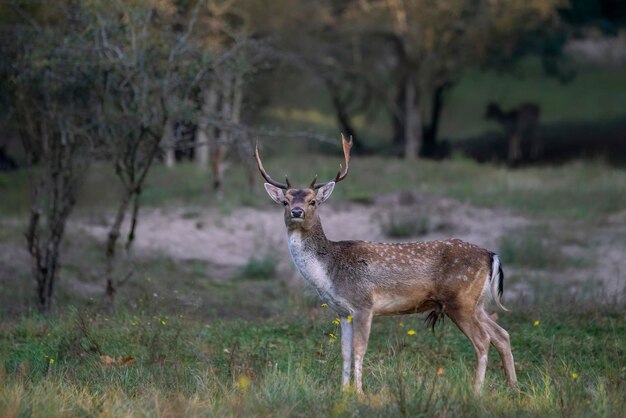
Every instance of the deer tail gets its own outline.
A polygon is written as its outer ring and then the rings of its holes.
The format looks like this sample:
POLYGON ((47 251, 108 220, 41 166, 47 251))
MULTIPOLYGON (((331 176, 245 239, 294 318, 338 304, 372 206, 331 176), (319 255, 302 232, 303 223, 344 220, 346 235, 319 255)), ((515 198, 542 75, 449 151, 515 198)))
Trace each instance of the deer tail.
POLYGON ((491 293, 494 300, 497 306, 503 310, 508 311, 502 304, 501 299, 503 291, 503 285, 504 275, 499 258, 497 254, 493 253, 492 256, 492 264, 490 280, 491 284, 491 293))

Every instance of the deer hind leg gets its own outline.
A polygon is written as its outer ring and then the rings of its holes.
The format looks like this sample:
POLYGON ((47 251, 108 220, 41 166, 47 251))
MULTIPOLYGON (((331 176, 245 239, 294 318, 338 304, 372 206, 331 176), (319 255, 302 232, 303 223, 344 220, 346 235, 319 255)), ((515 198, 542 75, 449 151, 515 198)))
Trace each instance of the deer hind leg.
POLYGON ((488 325, 488 331, 490 335, 492 344, 496 349, 501 357, 509 386, 513 388, 517 386, 517 381, 509 334, 493 320, 483 311, 484 320, 488 325))
POLYGON ((363 360, 367 347, 371 328, 372 316, 372 312, 368 310, 356 311, 353 318, 353 344, 355 389, 358 394, 363 394, 362 383, 362 368, 363 360))
POLYGON ((477 361, 473 385, 473 389, 476 394, 480 393, 485 377, 488 359, 489 346, 491 341, 490 330, 482 317, 481 317, 474 312, 468 313, 456 311, 447 312, 448 315, 468 338, 474 347, 477 361))
POLYGON ((345 390, 349 388, 351 375, 353 343, 353 329, 352 322, 349 322, 347 318, 342 317, 340 320, 341 326, 341 347, 343 360, 342 377, 342 388, 345 390))

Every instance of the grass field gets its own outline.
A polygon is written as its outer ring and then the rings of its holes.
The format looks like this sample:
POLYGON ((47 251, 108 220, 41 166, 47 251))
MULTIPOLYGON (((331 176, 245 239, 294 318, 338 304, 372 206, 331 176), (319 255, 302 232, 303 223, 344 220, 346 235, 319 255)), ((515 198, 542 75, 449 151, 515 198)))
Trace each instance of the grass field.
MULTIPOLYGON (((354 157, 348 180, 335 189, 330 210, 358 210, 378 205, 383 213, 394 213, 376 198, 403 192, 420 192, 424 199, 447 198, 464 207, 489 209, 494 217, 505 214, 525 221, 501 234, 494 249, 501 255, 506 271, 505 290, 524 284, 534 298, 504 301, 512 312, 500 312, 498 322, 510 332, 520 386, 518 391, 507 389, 497 353, 492 349, 483 396, 472 395, 470 385, 475 360, 471 344, 448 319, 434 333, 425 329, 419 316, 376 318, 364 367, 365 397, 340 391, 341 361, 338 326, 331 311, 320 306, 316 296, 292 282, 272 251, 262 252, 223 277, 213 274, 215 269, 204 259, 177 259, 155 251, 139 253, 132 259, 134 276, 120 291, 115 312, 101 308, 103 243, 80 227, 108 224, 118 190, 112 169, 97 163, 87 171, 63 247, 55 310, 47 319, 34 313, 34 289, 22 238, 29 204, 27 171, 0 174, 0 417, 250 416, 553 417, 621 417, 626 407, 626 319, 624 295, 609 295, 595 287, 603 275, 624 275, 622 251, 626 213, 626 170, 601 159, 582 159, 558 165, 543 165, 510 170, 500 165, 478 163, 455 154, 451 160, 407 162, 383 157, 354 157), (565 282, 571 275, 579 282, 565 282)), ((583 73, 571 85, 559 86, 555 81, 541 79, 532 67, 524 81, 471 72, 455 89, 441 130, 453 141, 494 128, 481 119, 485 103, 495 98, 509 107, 523 100, 538 100, 545 109, 545 122, 555 124, 576 120, 598 125, 624 117, 623 73, 599 69, 583 73)), ((177 211, 201 233, 207 210, 218 224, 242 207, 259 212, 273 208, 259 181, 251 192, 241 165, 230 167, 222 200, 211 193, 209 174, 187 163, 171 169, 155 165, 142 194, 143 211, 177 211)), ((308 184, 316 171, 322 179, 335 176, 340 151, 330 146, 318 155, 319 144, 281 140, 265 140, 263 152, 266 168, 278 177, 287 172, 295 184, 308 184)), ((328 105, 320 95, 312 95, 310 106, 291 110, 290 99, 309 94, 294 88, 289 96, 266 117, 267 123, 287 123, 289 129, 305 128, 336 136, 332 115, 314 110, 328 105)), ((387 226, 388 235, 418 240, 433 227, 429 218, 416 213, 413 225, 387 226)), ((356 119, 373 146, 389 131, 379 119, 356 119)), ((257 241, 269 248, 270 234, 285 232, 267 230, 257 241)))
MULTIPOLYGON (((496 351, 492 350, 484 395, 478 399, 469 390, 474 359, 471 345, 449 320, 433 334, 423 328, 420 317, 376 318, 365 366, 366 398, 340 392, 339 330, 332 313, 276 277, 271 259, 247 265, 231 281, 215 281, 206 276, 202 261, 183 264, 156 256, 137 260, 138 279, 129 284, 115 314, 103 313, 96 299, 77 299, 60 289, 57 313, 49 319, 33 315, 4 315, 0 324, 0 416, 356 416, 595 416, 618 417, 626 406, 626 319, 622 304, 608 304, 597 297, 576 298, 561 294, 561 287, 538 284, 544 296, 533 303, 511 304, 512 313, 501 313, 499 322, 510 331, 520 383, 519 392, 507 389, 496 351), (209 294, 209 303, 189 312, 158 295, 174 290, 209 294)), ((548 226, 557 221, 583 229, 602 224, 626 206, 626 172, 597 162, 580 162, 557 167, 529 168, 513 171, 463 160, 409 164, 400 161, 370 158, 354 160, 351 180, 337 190, 336 201, 368 202, 378 194, 406 190, 419 190, 463 200, 473 205, 508 209, 548 226)), ((169 171, 157 166, 144 193, 148 207, 188 207, 185 217, 194 218, 194 207, 219 205, 225 213, 242 204, 262 208, 269 204, 264 195, 247 193, 241 171, 235 170, 234 184, 220 204, 206 191, 206 177, 188 165, 169 171)), ((499 246, 506 265, 542 273, 547 280, 573 262, 561 253, 560 245, 572 244, 567 230, 549 234, 556 247, 545 245, 542 226, 507 237, 499 246)), ((16 199, 0 203, 4 222, 0 242, 19 246, 20 222, 16 214, 23 210, 24 174, 17 173, 0 179, 16 199)), ((101 260, 99 243, 73 232, 61 275, 89 275, 101 260)), ((100 216, 109 212, 108 198, 115 190, 93 193, 110 180, 110 175, 96 166, 89 177, 76 216, 100 216)), ((3 280, 0 299, 16 298, 26 305, 30 304, 29 275, 24 271, 19 282, 3 280)), ((281 167, 299 181, 307 181, 293 160, 267 158, 272 171, 281 167)), ((310 163, 322 168, 320 175, 333 175, 336 158, 317 156, 310 163)))
POLYGON ((476 398, 469 389, 474 358, 471 346, 449 321, 433 333, 424 329, 419 319, 410 317, 376 320, 365 366, 366 398, 340 391, 341 358, 339 352, 338 329, 329 313, 313 307, 292 311, 281 318, 260 323, 215 320, 204 322, 183 317, 142 311, 120 312, 113 316, 71 311, 51 321, 34 316, 3 324, 0 330, 0 351, 4 370, 0 374, 0 416, 105 416, 451 416, 555 416, 578 417, 598 416, 619 417, 626 406, 625 325, 623 313, 583 309, 565 312, 546 308, 504 315, 501 321, 511 332, 520 384, 518 392, 506 388, 495 350, 491 354, 484 396, 476 398))
MULTIPOLYGON (((597 219, 626 207, 626 172, 622 169, 608 166, 601 161, 580 161, 558 166, 531 167, 513 171, 497 166, 477 163, 463 158, 439 162, 424 160, 412 163, 389 158, 369 157, 365 158, 353 158, 349 180, 334 192, 333 200, 365 201, 382 194, 410 190, 416 190, 450 197, 482 207, 505 207, 532 217, 579 219, 597 219)), ((143 204, 152 207, 180 205, 191 206, 221 205, 225 210, 242 205, 253 206, 271 206, 271 201, 264 196, 260 182, 250 191, 240 166, 233 167, 229 174, 223 200, 219 201, 210 189, 209 173, 197 170, 193 165, 182 165, 173 171, 161 166, 155 167, 148 180, 143 195, 143 204)), ((83 183, 77 211, 90 212, 102 212, 112 209, 117 190, 117 180, 109 168, 95 165, 83 183)), ((309 164, 303 168, 299 159, 288 156, 275 158, 271 155, 266 158, 268 171, 278 173, 290 172, 290 179, 299 184, 310 183, 310 167, 316 167, 320 178, 332 177, 336 174, 337 156, 309 155, 309 164)), ((28 207, 27 176, 23 171, 12 174, 0 174, 0 190, 5 198, 0 201, 0 214, 11 216, 25 213, 28 207)))

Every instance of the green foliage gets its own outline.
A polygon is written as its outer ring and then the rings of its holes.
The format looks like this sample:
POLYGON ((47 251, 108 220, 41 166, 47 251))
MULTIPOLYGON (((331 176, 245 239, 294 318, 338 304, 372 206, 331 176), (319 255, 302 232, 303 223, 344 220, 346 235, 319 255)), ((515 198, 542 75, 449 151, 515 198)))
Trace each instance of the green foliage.
POLYGON ((415 209, 402 209, 396 208, 388 211, 383 217, 381 224, 383 233, 388 237, 393 238, 406 238, 419 236, 427 234, 431 228, 431 223, 428 217, 415 212, 415 209))
POLYGON ((267 280, 275 277, 276 271, 276 266, 277 262, 274 257, 268 255, 263 257, 251 257, 248 261, 242 268, 238 275, 239 279, 248 279, 267 280))
POLYGON ((529 232, 528 228, 512 230, 500 239, 499 248, 498 252, 502 259, 505 265, 512 265, 538 269, 555 268, 562 268, 568 260, 559 252, 558 248, 550 243, 546 235, 536 228, 529 232))

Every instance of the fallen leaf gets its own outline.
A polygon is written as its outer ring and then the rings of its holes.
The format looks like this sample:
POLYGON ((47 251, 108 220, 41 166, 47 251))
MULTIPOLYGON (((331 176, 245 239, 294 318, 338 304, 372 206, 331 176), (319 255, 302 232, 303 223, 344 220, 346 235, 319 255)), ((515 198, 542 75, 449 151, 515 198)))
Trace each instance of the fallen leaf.
POLYGON ((116 364, 116 360, 113 358, 107 355, 101 355, 100 358, 101 362, 105 364, 110 366, 114 366, 116 364))
POLYGON ((101 362, 109 366, 124 366, 128 365, 133 364, 135 360, 133 356, 120 356, 116 359, 110 356, 106 355, 101 355, 100 358, 101 362))
POLYGON ((135 360, 133 356, 127 356, 123 357, 119 357, 118 360, 118 364, 122 366, 133 364, 135 360))

